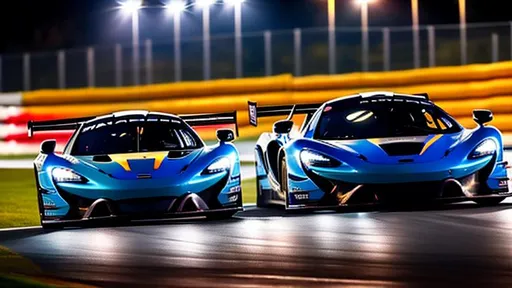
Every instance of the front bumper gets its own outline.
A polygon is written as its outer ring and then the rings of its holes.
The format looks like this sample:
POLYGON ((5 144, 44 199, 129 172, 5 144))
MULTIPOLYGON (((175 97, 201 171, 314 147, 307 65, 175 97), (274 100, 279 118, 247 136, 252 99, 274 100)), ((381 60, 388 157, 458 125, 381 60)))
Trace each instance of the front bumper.
MULTIPOLYGON (((106 219, 117 217, 136 219, 152 219, 187 216, 194 214, 199 216, 205 213, 218 212, 233 209, 237 211, 242 209, 242 192, 238 181, 231 181, 228 175, 213 185, 195 193, 189 192, 176 191, 173 187, 153 189, 139 189, 119 191, 106 191, 97 195, 93 193, 77 193, 76 189, 67 190, 65 186, 57 186, 56 192, 50 193, 44 189, 40 189, 42 218, 43 223, 47 221, 83 221, 93 218, 97 219, 101 218, 106 219)), ((187 189, 183 186, 182 190, 187 189)))
POLYGON ((483 177, 479 171, 470 175, 459 178, 448 178, 444 180, 436 181, 401 183, 352 183, 329 179, 315 175, 309 175, 311 180, 322 191, 317 191, 293 190, 289 191, 288 209, 318 208, 383 204, 388 204, 442 202, 450 202, 471 201, 479 198, 500 197, 508 197, 512 195, 509 191, 508 182, 508 178, 504 177, 502 180, 507 184, 497 188, 490 189, 486 183, 487 177, 483 177), (315 199, 314 195, 323 195, 315 199))
POLYGON ((116 215, 109 215, 94 217, 85 217, 78 219, 74 219, 62 220, 58 219, 50 220, 42 220, 42 224, 50 226, 55 225, 71 227, 98 226, 104 224, 108 224, 117 223, 125 221, 150 220, 178 219, 183 218, 201 217, 223 213, 235 213, 243 210, 243 207, 232 207, 234 208, 229 208, 200 211, 190 211, 175 213, 151 214, 153 213, 145 214, 146 213, 138 214, 116 215))

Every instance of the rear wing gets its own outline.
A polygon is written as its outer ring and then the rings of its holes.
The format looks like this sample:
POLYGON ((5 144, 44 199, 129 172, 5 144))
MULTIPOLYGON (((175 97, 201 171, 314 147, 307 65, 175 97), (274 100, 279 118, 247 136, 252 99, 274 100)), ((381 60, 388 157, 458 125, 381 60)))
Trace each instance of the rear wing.
MULTIPOLYGON (((178 117, 191 126, 205 126, 225 124, 234 124, 237 138, 239 135, 236 110, 232 112, 204 114, 198 114, 178 115, 178 117)), ((32 138, 34 132, 43 131, 77 130, 85 122, 97 118, 97 116, 92 116, 90 117, 76 118, 42 121, 28 121, 28 136, 32 138)))
POLYGON ((201 114, 197 114, 177 115, 190 126, 207 126, 214 125, 231 124, 235 125, 235 133, 238 138, 239 132, 237 120, 237 111, 232 111, 234 112, 219 113, 201 114))
POLYGON ((82 123, 86 122, 95 118, 97 118, 94 116, 90 117, 74 118, 65 119, 42 121, 29 121, 27 125, 28 125, 28 137, 32 138, 34 132, 41 131, 54 131, 71 130, 75 130, 79 128, 82 123))
MULTIPOLYGON (((248 101, 249 119, 250 125, 254 126, 258 126, 258 118, 264 117, 279 116, 288 116, 287 120, 291 120, 292 116, 298 114, 307 114, 308 118, 319 109, 324 103, 304 104, 289 105, 273 106, 266 106, 258 107, 256 102, 248 101)), ((308 119, 305 120, 308 121, 308 119)))

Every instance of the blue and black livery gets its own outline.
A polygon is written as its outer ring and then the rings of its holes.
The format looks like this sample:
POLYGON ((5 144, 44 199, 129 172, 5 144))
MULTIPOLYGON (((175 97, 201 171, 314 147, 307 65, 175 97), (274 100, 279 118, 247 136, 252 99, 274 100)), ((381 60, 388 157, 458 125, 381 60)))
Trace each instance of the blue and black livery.
POLYGON ((146 111, 125 111, 97 117, 34 122, 29 122, 28 127, 30 137, 35 131, 64 130, 75 130, 61 154, 55 152, 56 140, 46 140, 41 145, 41 151, 34 163, 39 209, 42 227, 47 228, 79 225, 94 220, 125 219, 158 219, 171 217, 204 216, 215 219, 228 218, 238 211, 243 210, 242 199, 239 154, 232 142, 236 137, 232 129, 217 129, 218 144, 207 146, 192 127, 197 126, 231 124, 235 125, 237 135, 236 112, 212 114, 184 115, 180 116, 146 111))
POLYGON ((478 109, 473 111, 473 117, 478 126, 473 129, 463 128, 454 118, 430 101, 427 94, 401 94, 389 92, 370 92, 338 98, 324 103, 258 107, 255 102, 249 102, 250 124, 256 126, 259 117, 290 115, 287 119, 274 123, 273 131, 261 134, 255 148, 257 183, 257 205, 263 207, 271 204, 284 205, 286 209, 331 208, 343 206, 405 202, 439 201, 454 202, 471 200, 483 205, 495 205, 510 196, 507 172, 508 163, 503 159, 503 144, 501 132, 494 127, 486 125, 494 119, 491 111, 478 109), (305 120, 298 131, 293 132, 293 114, 306 114, 305 120))

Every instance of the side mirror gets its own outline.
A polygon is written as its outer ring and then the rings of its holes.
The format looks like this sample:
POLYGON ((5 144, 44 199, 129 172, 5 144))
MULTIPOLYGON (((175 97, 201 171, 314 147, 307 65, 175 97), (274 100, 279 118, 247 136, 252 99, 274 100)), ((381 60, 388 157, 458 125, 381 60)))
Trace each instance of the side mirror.
POLYGON ((50 154, 54 153, 56 146, 56 140, 46 140, 44 141, 43 141, 40 147, 41 153, 46 154, 50 154))
POLYGON ((473 120, 480 125, 491 122, 493 119, 493 114, 490 110, 482 109, 476 109, 474 110, 473 111, 473 120))
POLYGON ((234 140, 235 138, 234 132, 230 129, 220 129, 218 130, 217 131, 217 139, 221 142, 230 142, 234 140))
POLYGON ((293 121, 287 120, 282 120, 274 123, 273 130, 274 133, 283 134, 287 134, 292 130, 293 126, 293 121))

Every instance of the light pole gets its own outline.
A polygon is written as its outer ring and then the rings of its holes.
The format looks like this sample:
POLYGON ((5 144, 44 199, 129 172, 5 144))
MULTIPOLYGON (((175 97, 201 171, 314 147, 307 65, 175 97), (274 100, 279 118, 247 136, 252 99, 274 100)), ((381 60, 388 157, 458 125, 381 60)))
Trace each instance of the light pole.
POLYGON ((414 67, 419 69, 420 65, 420 51, 419 24, 419 19, 418 4, 418 0, 411 0, 412 19, 413 21, 413 39, 414 67))
POLYGON ((132 18, 132 44, 133 48, 132 52, 133 70, 134 85, 140 85, 140 71, 139 67, 140 63, 139 58, 139 26, 138 11, 142 6, 142 0, 128 0, 121 3, 121 8, 128 13, 130 13, 132 18))
POLYGON ((467 62, 467 45, 466 24, 466 1, 464 0, 458 0, 459 6, 460 28, 460 42, 461 64, 466 66, 467 62))
POLYGON ((204 80, 210 80, 211 76, 211 53, 210 48, 211 50, 210 43, 210 6, 217 2, 214 0, 197 0, 197 4, 202 8, 203 34, 203 76, 204 80))
POLYGON ((230 4, 234 6, 235 38, 235 70, 236 78, 240 78, 243 76, 242 65, 243 54, 242 45, 242 4, 245 0, 225 0, 225 2, 230 4))
POLYGON ((186 3, 181 0, 175 0, 170 2, 166 7, 171 14, 172 12, 174 23, 174 62, 175 78, 175 82, 178 82, 182 80, 181 47, 181 14, 186 8, 186 3))
POLYGON ((335 18, 335 0, 328 0, 328 35, 329 41, 328 39, 329 45, 329 73, 331 74, 335 74, 336 72, 336 49, 335 18))
POLYGON ((362 68, 365 72, 369 70, 369 63, 368 59, 369 55, 369 50, 368 23, 368 5, 373 2, 375 1, 373 0, 359 0, 355 1, 361 6, 361 19, 362 41, 362 68))

